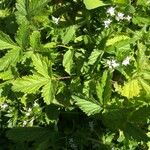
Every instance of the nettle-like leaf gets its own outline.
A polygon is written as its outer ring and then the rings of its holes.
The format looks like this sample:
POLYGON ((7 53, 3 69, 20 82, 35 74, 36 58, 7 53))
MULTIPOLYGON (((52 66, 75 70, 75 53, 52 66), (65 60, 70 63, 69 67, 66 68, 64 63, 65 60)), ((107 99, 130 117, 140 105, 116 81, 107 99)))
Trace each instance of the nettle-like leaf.
POLYGON ((100 83, 99 80, 96 85, 96 89, 97 95, 99 99, 99 100, 101 103, 102 105, 103 103, 103 93, 105 89, 106 84, 107 82, 108 72, 106 69, 103 73, 100 83))
POLYGON ((0 50, 9 49, 16 48, 17 46, 11 39, 10 37, 1 31, 0 32, 0 50))
POLYGON ((47 3, 51 1, 49 0, 30 0, 29 8, 29 12, 30 16, 35 16, 40 14, 41 15, 42 11, 43 13, 44 8, 47 4, 47 3))
POLYGON ((114 3, 123 4, 127 4, 128 2, 128 0, 113 0, 114 3))
POLYGON ((23 24, 24 22, 28 23, 27 22, 31 21, 34 16, 38 15, 43 12, 44 8, 49 1, 50 0, 17 0, 16 7, 17 9, 16 16, 18 24, 23 24))
POLYGON ((17 0, 16 6, 17 10, 16 15, 17 23, 20 24, 25 23, 23 22, 28 22, 28 18, 27 20, 28 16, 27 8, 28 10, 29 1, 27 0, 17 0))
POLYGON ((31 47, 35 50, 40 50, 42 48, 40 40, 41 36, 39 31, 35 31, 31 34, 30 39, 30 43, 31 47))
POLYGON ((54 81, 50 79, 47 83, 47 84, 43 86, 42 91, 42 97, 44 98, 44 102, 48 105, 53 102, 53 101, 55 97, 55 95, 56 91, 55 93, 56 89, 56 81, 54 81))
POLYGON ((143 106, 139 108, 138 108, 133 112, 132 113, 128 118, 128 119, 130 122, 143 123, 147 121, 148 118, 149 120, 150 116, 150 106, 149 105, 147 106, 143 106))
POLYGON ((84 5, 85 3, 86 8, 90 10, 91 9, 95 9, 95 8, 107 5, 106 3, 105 3, 101 0, 93 0, 95 1, 91 0, 84 0, 84 5))
POLYGON ((11 88, 15 91, 27 93, 36 93, 39 89, 40 88, 44 85, 47 84, 48 80, 45 78, 41 76, 37 75, 31 75, 29 76, 25 76, 21 78, 17 79, 13 81, 12 80, 13 87, 11 88))
POLYGON ((6 70, 8 71, 0 72, 0 79, 4 80, 8 80, 13 79, 14 76, 13 75, 11 69, 6 70))
POLYGON ((131 79, 133 80, 129 80, 128 82, 125 82, 123 86, 120 86, 116 84, 114 84, 114 86, 116 90, 117 91, 123 96, 127 97, 129 99, 134 97, 138 97, 139 96, 142 89, 140 84, 139 83, 138 79, 131 79))
POLYGON ((75 100, 77 106, 79 106, 79 108, 89 116, 92 115, 99 113, 102 109, 100 105, 96 102, 95 101, 91 101, 81 98, 77 96, 72 95, 74 96, 71 97, 75 100))
POLYGON ((130 123, 126 123, 125 130, 124 128, 124 133, 127 134, 132 140, 132 138, 138 141, 138 142, 145 141, 143 142, 148 142, 150 139, 143 130, 142 130, 137 126, 133 125, 135 124, 130 123))
POLYGON ((139 78, 139 83, 140 83, 142 87, 145 91, 148 97, 150 96, 150 83, 147 81, 141 78, 139 78))
POLYGON ((33 63, 33 64, 35 67, 35 68, 39 74, 43 75, 44 77, 49 78, 49 74, 48 70, 50 66, 50 65, 49 61, 47 57, 43 57, 42 55, 38 54, 34 54, 31 56, 33 63))
POLYGON ((16 64, 19 60, 21 52, 21 49, 18 47, 15 48, 7 52, 6 55, 1 58, 0 59, 0 71, 8 69, 10 66, 15 66, 16 64))
POLYGON ((148 57, 147 57, 145 53, 146 49, 146 46, 141 43, 138 43, 138 47, 137 58, 137 73, 139 76, 139 82, 143 88, 146 92, 147 96, 150 96, 150 82, 149 84, 150 80, 150 65, 149 67, 150 61, 148 57))
POLYGON ((63 61, 63 65, 65 69, 65 71, 69 74, 71 74, 71 70, 73 66, 73 60, 74 50, 70 48, 71 49, 67 49, 69 50, 64 54, 63 61))
POLYGON ((64 34, 62 41, 63 39, 62 43, 63 41, 63 44, 67 44, 72 40, 74 36, 76 31, 76 27, 75 26, 71 26, 67 28, 66 31, 65 36, 64 34))
POLYGON ((130 39, 130 37, 126 35, 118 35, 114 36, 114 37, 107 40, 106 45, 106 46, 110 46, 113 45, 118 42, 125 40, 130 39))
POLYGON ((94 49, 91 54, 89 58, 87 59, 89 60, 88 63, 89 65, 93 65, 98 59, 101 55, 102 53, 102 51, 95 49, 94 49))
POLYGON ((25 49, 29 47, 29 39, 30 31, 29 27, 30 27, 28 23, 24 23, 20 25, 17 31, 16 38, 15 37, 16 41, 21 48, 22 46, 22 49, 25 49))

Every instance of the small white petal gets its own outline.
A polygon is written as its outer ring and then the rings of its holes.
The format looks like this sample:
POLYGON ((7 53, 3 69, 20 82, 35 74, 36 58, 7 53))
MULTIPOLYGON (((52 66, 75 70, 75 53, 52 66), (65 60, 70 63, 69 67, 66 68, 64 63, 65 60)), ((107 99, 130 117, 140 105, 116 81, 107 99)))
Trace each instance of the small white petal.
POLYGON ((123 60, 122 65, 125 65, 126 66, 130 64, 130 57, 126 57, 126 58, 127 59, 123 60))
POLYGON ((109 16, 114 16, 115 14, 115 8, 113 7, 111 7, 107 9, 107 13, 111 15, 109 16))
POLYGON ((130 21, 132 17, 128 15, 128 16, 124 18, 129 21, 130 21))
POLYGON ((108 28, 111 22, 112 22, 109 18, 108 20, 105 20, 104 23, 105 28, 108 28))
POLYGON ((55 24, 58 24, 60 19, 61 18, 57 18, 53 16, 52 15, 52 19, 55 24))
POLYGON ((119 12, 116 17, 116 19, 117 21, 125 19, 124 18, 124 14, 119 12))
POLYGON ((1 108, 4 109, 5 109, 9 106, 7 105, 9 104, 6 103, 2 104, 1 108))
POLYGON ((30 112, 28 112, 27 111, 26 116, 30 116, 30 112))
POLYGON ((119 62, 118 64, 115 60, 112 60, 112 67, 115 68, 119 66, 119 62))

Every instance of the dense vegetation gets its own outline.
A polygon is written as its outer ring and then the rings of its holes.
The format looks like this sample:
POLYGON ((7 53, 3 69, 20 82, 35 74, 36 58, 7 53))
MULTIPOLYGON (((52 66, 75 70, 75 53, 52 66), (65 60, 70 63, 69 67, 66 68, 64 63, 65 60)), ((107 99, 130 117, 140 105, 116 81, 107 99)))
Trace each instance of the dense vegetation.
POLYGON ((104 150, 150 150, 150 58, 150 0, 38 0, 1 0, 0 3, 0 150, 104 150))

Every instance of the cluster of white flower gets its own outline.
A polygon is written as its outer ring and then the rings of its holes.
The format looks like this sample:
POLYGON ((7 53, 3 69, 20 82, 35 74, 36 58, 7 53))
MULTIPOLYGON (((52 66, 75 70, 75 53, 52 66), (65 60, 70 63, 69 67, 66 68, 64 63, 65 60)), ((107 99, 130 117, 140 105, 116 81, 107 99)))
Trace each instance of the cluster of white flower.
MULTIPOLYGON (((116 17, 115 18, 117 21, 124 20, 124 19, 128 21, 132 20, 131 19, 131 16, 127 15, 126 17, 125 14, 121 12, 116 12, 115 8, 113 7, 111 7, 107 9, 107 14, 112 17, 116 17)), ((109 27, 112 21, 110 18, 106 20, 104 20, 104 27, 107 28, 109 27)))
POLYGON ((107 60, 107 64, 111 70, 112 69, 115 68, 119 66, 119 63, 116 62, 116 60, 107 60))
MULTIPOLYGON (((112 69, 116 68, 120 66, 120 62, 119 64, 116 60, 112 59, 111 60, 107 60, 106 64, 107 64, 110 69, 112 69)), ((128 55, 122 62, 121 64, 125 66, 129 65, 130 63, 130 59, 131 59, 128 55)))

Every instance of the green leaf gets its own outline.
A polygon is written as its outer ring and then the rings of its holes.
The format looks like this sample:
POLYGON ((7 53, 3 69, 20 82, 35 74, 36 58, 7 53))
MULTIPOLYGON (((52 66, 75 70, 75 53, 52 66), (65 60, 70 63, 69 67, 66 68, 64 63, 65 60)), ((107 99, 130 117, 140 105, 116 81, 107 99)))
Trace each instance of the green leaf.
POLYGON ((122 129, 124 126, 127 120, 127 116, 129 115, 130 111, 131 110, 120 108, 122 109, 115 109, 105 110, 105 112, 103 114, 103 121, 106 126, 113 130, 120 129, 122 129))
POLYGON ((92 115, 99 113, 102 109, 98 103, 93 101, 91 101, 81 98, 77 96, 72 96, 72 97, 75 101, 77 106, 79 106, 79 108, 89 116, 92 115))
POLYGON ((42 96, 44 100, 44 102, 48 105, 52 103, 55 98, 55 89, 56 85, 55 84, 57 83, 53 82, 55 81, 49 80, 47 84, 43 86, 42 91, 42 96))
POLYGON ((129 2, 129 0, 113 0, 114 3, 123 4, 128 4, 129 2))
POLYGON ((106 69, 103 73, 103 75, 100 82, 97 82, 96 87, 97 97, 98 95, 99 100, 101 103, 102 105, 103 103, 103 94, 106 84, 108 75, 108 71, 106 69))
POLYGON ((107 70, 105 74, 104 72, 104 81, 107 76, 106 82, 105 80, 105 85, 103 93, 103 103, 106 104, 109 100, 110 102, 112 91, 112 73, 111 72, 107 72, 107 70))
POLYGON ((12 41, 10 37, 1 31, 0 32, 0 50, 9 49, 11 49, 17 47, 17 45, 12 41))
POLYGON ((18 24, 22 24, 29 21, 27 19, 28 17, 28 11, 27 13, 28 6, 29 4, 27 0, 17 0, 16 6, 17 10, 16 14, 15 12, 17 21, 18 24))
POLYGON ((1 58, 0 59, 0 71, 8 69, 10 66, 15 66, 16 64, 19 60, 20 55, 21 51, 21 49, 19 48, 15 48, 11 50, 6 53, 6 55, 1 58))
POLYGON ((121 89, 119 87, 118 90, 120 89, 120 93, 121 95, 127 97, 129 99, 134 97, 138 97, 140 93, 141 89, 141 87, 138 80, 136 79, 132 79, 134 80, 130 80, 124 84, 124 85, 121 89))
POLYGON ((139 78, 139 81, 142 87, 146 92, 147 96, 150 96, 150 83, 147 81, 141 78, 139 78))
POLYGON ((23 128, 19 127, 21 128, 14 128, 7 131, 6 136, 10 139, 16 142, 16 141, 19 142, 29 141, 33 141, 37 139, 41 139, 42 137, 42 140, 44 136, 45 140, 52 132, 50 129, 37 127, 29 127, 23 128))
POLYGON ((95 8, 107 5, 106 3, 105 3, 101 0, 93 0, 95 1, 91 0, 84 0, 84 5, 85 3, 86 8, 90 10, 91 9, 95 9, 95 8))
POLYGON ((146 123, 148 118, 150 118, 150 106, 143 106, 141 107, 136 110, 130 115, 128 119, 130 122, 143 123, 145 122, 146 123))
POLYGON ((0 72, 0 79, 5 80, 9 80, 14 78, 14 77, 12 73, 11 69, 8 70, 3 72, 0 72))
POLYGON ((95 49, 94 49, 91 54, 89 58, 88 59, 88 63, 89 65, 93 65, 98 59, 102 52, 102 51, 95 49))
POLYGON ((48 69, 50 65, 49 61, 47 57, 43 57, 42 55, 38 54, 33 54, 32 57, 33 64, 35 67, 35 68, 39 74, 43 75, 44 77, 49 78, 49 74, 48 69))
POLYGON ((43 12, 44 14, 44 7, 48 4, 46 3, 50 2, 50 0, 30 0, 29 10, 28 11, 30 12, 27 12, 31 15, 30 16, 40 15, 39 14, 41 15, 43 12))
POLYGON ((29 47, 29 37, 30 33, 29 24, 28 23, 24 23, 20 25, 17 32, 16 39, 16 40, 20 47, 23 47, 21 48, 25 49, 29 47))
POLYGON ((46 78, 36 75, 32 75, 28 76, 25 76, 19 79, 17 79, 12 82, 13 86, 12 89, 15 91, 27 93, 33 93, 37 92, 39 88, 46 84, 48 80, 46 78))
POLYGON ((113 45, 118 42, 125 40, 130 39, 128 36, 124 35, 116 35, 116 36, 107 40, 106 45, 106 46, 110 46, 113 45))
POLYGON ((40 50, 41 47, 42 49, 41 44, 40 40, 41 36, 39 31, 33 31, 33 32, 30 37, 30 43, 31 47, 35 50, 40 50))
POLYGON ((65 69, 65 70, 69 75, 71 72, 71 71, 73 64, 73 58, 74 50, 73 49, 69 49, 64 55, 63 60, 63 65, 65 69))
POLYGON ((69 27, 68 27, 64 36, 63 37, 63 42, 62 40, 63 44, 68 44, 73 38, 75 34, 76 29, 75 26, 71 26, 69 27))
POLYGON ((145 132, 138 127, 130 123, 127 123, 125 127, 124 132, 126 134, 132 139, 132 138, 138 141, 138 142, 145 141, 143 142, 148 142, 150 139, 150 137, 149 139, 145 132))

